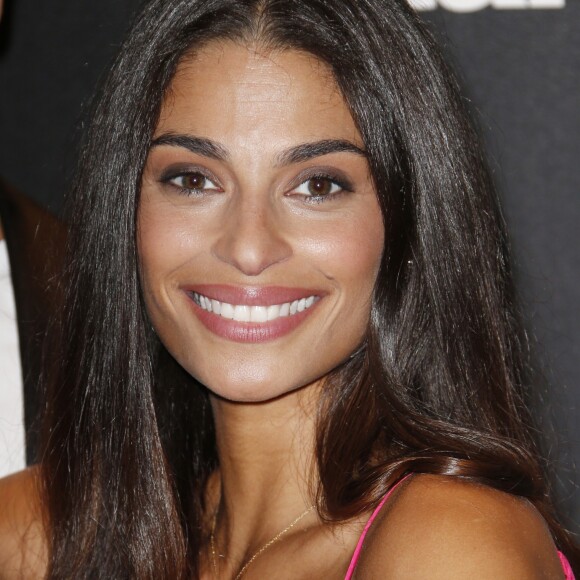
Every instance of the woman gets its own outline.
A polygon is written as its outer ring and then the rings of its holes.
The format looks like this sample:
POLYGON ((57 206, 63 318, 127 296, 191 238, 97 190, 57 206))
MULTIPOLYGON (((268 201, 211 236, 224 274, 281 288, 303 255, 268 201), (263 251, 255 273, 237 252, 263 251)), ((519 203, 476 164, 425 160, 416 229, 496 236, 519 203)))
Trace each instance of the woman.
POLYGON ((2 552, 14 571, 53 578, 558 578, 573 576, 558 548, 576 565, 579 552, 553 515, 525 409, 523 346, 514 306, 504 232, 493 189, 455 85, 425 29, 403 1, 156 0, 140 16, 110 76, 84 148, 75 196, 69 291, 62 334, 64 353, 48 389, 44 449, 40 467, 3 483, 5 506, 2 552))

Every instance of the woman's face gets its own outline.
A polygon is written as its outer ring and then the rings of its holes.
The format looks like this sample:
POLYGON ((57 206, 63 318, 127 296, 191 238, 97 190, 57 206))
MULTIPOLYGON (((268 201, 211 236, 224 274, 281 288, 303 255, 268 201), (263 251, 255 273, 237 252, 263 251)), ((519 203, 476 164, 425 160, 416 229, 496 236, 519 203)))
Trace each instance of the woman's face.
POLYGON ((218 395, 234 401, 265 401, 312 383, 339 365, 361 344, 369 318, 371 297, 383 248, 384 236, 382 218, 360 135, 328 68, 314 57, 295 51, 263 52, 236 44, 215 42, 181 64, 166 96, 144 173, 138 220, 138 241, 143 289, 148 312, 158 335, 177 361, 192 375, 218 395))

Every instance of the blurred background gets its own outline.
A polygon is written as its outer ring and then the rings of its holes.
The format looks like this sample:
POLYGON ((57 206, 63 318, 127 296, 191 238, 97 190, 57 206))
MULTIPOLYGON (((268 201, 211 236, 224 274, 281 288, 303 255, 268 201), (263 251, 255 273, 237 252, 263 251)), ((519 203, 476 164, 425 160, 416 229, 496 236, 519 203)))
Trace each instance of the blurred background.
MULTIPOLYGON (((412 4, 429 23, 459 75, 466 97, 488 148, 492 168, 503 199, 504 207, 512 238, 518 282, 530 335, 535 343, 534 359, 544 376, 535 405, 546 433, 556 481, 559 505, 571 528, 580 533, 580 496, 575 466, 580 463, 580 247, 579 239, 580 210, 580 0, 411 0, 412 4)), ((75 162, 75 152, 92 97, 142 0, 6 0, 0 28, 0 176, 6 189, 22 195, 49 216, 59 216, 75 162)), ((1 432, 15 427, 1 410, 22 406, 21 395, 0 379, 0 456, 12 458, 0 471, 12 470, 24 461, 24 437, 4 437, 1 432)), ((26 388, 25 419, 30 425, 34 414, 34 370, 23 361, 26 388)), ((5 230, 8 225, 7 213, 0 207, 5 230)), ((29 448, 34 446, 34 435, 28 441, 29 448)))

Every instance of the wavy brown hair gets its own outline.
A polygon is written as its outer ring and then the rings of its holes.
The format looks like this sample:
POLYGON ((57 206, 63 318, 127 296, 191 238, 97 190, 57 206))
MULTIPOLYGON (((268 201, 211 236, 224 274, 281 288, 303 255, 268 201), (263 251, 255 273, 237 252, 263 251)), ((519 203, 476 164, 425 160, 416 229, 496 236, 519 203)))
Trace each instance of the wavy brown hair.
POLYGON ((440 474, 477 482, 530 499, 548 522, 558 545, 578 568, 578 550, 554 516, 526 408, 526 350, 514 300, 505 229, 490 176, 456 84, 424 24, 402 0, 152 0, 138 18, 106 82, 83 148, 73 199, 66 306, 61 328, 62 354, 47 386, 42 456, 50 535, 49 578, 104 578, 174 579, 199 576, 199 554, 207 538, 203 525, 205 485, 218 460, 207 390, 173 361, 151 328, 141 295, 135 227, 142 171, 165 93, 180 61, 210 41, 221 39, 278 50, 292 49, 310 53, 330 66, 362 136, 384 218, 386 241, 365 342, 346 364, 332 373, 320 404, 316 455, 319 475, 318 512, 329 521, 343 520, 372 508, 393 482, 408 472, 440 474))

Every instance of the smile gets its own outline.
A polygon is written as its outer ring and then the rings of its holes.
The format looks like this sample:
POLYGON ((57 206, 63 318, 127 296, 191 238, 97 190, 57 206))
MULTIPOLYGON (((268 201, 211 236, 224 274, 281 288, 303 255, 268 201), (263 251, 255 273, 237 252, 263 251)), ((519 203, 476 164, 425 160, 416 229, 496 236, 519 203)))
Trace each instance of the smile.
POLYGON ((261 287, 248 287, 227 285, 197 284, 193 286, 182 287, 197 319, 213 334, 233 342, 252 343, 260 343, 275 340, 289 334, 299 327, 317 310, 326 292, 315 289, 279 287, 275 286, 261 287))
POLYGON ((198 293, 194 292, 192 296, 195 303, 201 308, 207 312, 213 313, 225 319, 241 322, 266 323, 280 318, 293 316, 306 310, 313 306, 314 303, 319 300, 318 296, 313 295, 289 302, 285 302, 280 304, 267 305, 237 305, 219 301, 208 297, 198 293))

